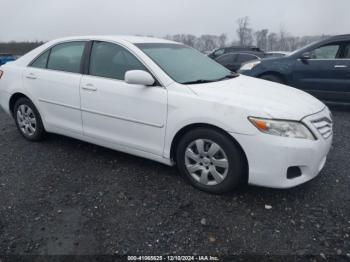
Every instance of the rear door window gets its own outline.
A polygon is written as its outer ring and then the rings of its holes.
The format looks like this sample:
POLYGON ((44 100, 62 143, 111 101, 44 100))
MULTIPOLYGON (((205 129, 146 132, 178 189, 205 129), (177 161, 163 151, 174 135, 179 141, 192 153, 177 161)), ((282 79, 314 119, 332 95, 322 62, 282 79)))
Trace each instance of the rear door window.
POLYGON ((349 43, 345 46, 343 54, 344 55, 340 58, 345 59, 350 59, 350 43, 349 43))

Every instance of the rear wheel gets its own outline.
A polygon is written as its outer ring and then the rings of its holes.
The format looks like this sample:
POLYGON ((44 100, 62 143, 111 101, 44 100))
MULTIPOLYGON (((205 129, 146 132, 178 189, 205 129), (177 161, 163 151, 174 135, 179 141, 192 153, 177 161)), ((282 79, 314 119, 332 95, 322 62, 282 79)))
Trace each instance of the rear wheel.
POLYGON ((223 133, 209 128, 198 128, 184 135, 178 145, 177 149, 176 158, 178 167, 182 175, 187 178, 190 183, 197 188, 204 191, 214 193, 224 193, 232 190, 238 186, 244 177, 244 160, 241 151, 237 145, 223 133))
POLYGON ((44 136, 45 132, 40 115, 33 103, 28 99, 23 97, 19 99, 15 104, 14 111, 14 116, 16 125, 22 136, 28 140, 33 141, 37 141, 41 140, 44 136))
POLYGON ((283 84, 284 84, 284 82, 282 78, 278 76, 270 74, 266 74, 268 75, 264 75, 259 78, 269 81, 278 83, 283 84))

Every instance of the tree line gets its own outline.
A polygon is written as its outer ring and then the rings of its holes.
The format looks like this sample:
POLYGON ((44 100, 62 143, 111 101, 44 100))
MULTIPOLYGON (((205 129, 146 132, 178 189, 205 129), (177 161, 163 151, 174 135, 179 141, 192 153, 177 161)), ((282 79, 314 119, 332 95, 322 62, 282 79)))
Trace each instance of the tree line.
MULTIPOLYGON (((170 40, 181 42, 187 45, 195 48, 202 52, 207 52, 219 48, 227 46, 256 46, 265 51, 293 51, 310 43, 329 37, 329 35, 305 36, 300 37, 298 36, 294 36, 289 33, 282 27, 278 33, 269 31, 268 29, 254 30, 251 26, 249 17, 243 17, 236 20, 236 34, 237 38, 233 41, 229 41, 227 34, 214 35, 206 34, 199 36, 191 34, 183 34, 167 35, 163 38, 170 40)), ((11 53, 17 55, 22 55, 44 43, 43 42, 20 42, 0 43, 0 53, 11 53)))
POLYGON ((330 37, 330 35, 302 36, 303 37, 294 36, 289 33, 282 26, 278 33, 269 31, 269 29, 254 30, 251 26, 249 17, 241 17, 236 22, 236 33, 237 39, 230 43, 226 34, 216 35, 203 35, 198 37, 190 34, 184 34, 168 35, 164 38, 171 40, 184 43, 203 52, 210 51, 217 48, 228 46, 255 46, 264 51, 293 51, 313 42, 321 40, 330 37))
POLYGON ((43 42, 35 41, 37 42, 17 42, 11 41, 13 42, 4 43, 0 43, 0 54, 3 53, 8 53, 16 55, 22 55, 30 51, 43 44, 43 42))

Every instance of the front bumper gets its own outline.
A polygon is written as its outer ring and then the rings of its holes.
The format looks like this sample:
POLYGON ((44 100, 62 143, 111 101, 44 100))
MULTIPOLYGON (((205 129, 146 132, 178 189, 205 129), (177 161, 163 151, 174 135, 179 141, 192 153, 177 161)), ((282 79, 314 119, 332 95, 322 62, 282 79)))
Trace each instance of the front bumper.
POLYGON ((290 188, 304 183, 316 177, 324 167, 329 152, 332 144, 332 134, 326 140, 312 124, 312 121, 325 117, 329 117, 329 110, 326 109, 319 113, 305 118, 302 120, 312 131, 317 138, 315 141, 303 139, 298 139, 281 137, 260 133, 256 135, 252 136, 237 134, 231 134, 242 147, 247 157, 249 168, 249 184, 260 186, 275 188, 290 188), (301 171, 301 175, 291 179, 287 179, 287 172, 289 167, 298 167, 301 171))

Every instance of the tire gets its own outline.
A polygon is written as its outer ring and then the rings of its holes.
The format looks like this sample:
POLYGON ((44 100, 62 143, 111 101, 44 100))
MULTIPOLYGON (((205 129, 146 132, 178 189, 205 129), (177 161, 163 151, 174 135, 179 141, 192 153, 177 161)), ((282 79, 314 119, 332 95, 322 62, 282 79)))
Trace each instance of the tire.
POLYGON ((259 78, 269 81, 278 83, 283 84, 284 84, 284 82, 281 77, 275 75, 270 74, 264 75, 259 78))
POLYGON ((17 100, 15 104, 14 111, 14 117, 16 125, 19 131, 24 138, 30 141, 39 141, 43 139, 45 135, 45 131, 40 114, 32 102, 28 98, 22 97, 17 100))
POLYGON ((237 145, 223 133, 214 129, 206 128, 198 128, 185 134, 181 139, 177 147, 176 154, 177 165, 180 172, 193 186, 203 191, 211 193, 220 194, 232 191, 241 184, 245 176, 245 162, 241 151, 238 145, 237 145))

